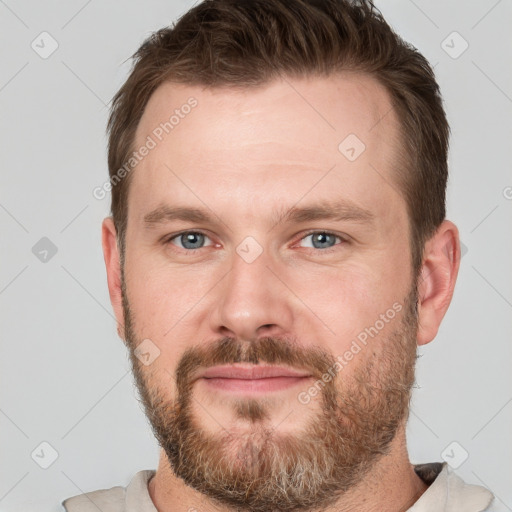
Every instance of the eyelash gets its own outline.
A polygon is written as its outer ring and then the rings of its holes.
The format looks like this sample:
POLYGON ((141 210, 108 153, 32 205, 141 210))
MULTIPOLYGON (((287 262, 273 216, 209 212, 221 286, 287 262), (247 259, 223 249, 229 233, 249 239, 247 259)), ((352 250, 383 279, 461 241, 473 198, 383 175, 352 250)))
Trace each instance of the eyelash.
MULTIPOLYGON (((323 234, 333 236, 341 241, 333 247, 323 249, 311 248, 302 248, 322 253, 327 254, 331 253, 337 250, 340 245, 344 245, 348 240, 341 236, 335 233, 329 231, 321 230, 311 230, 303 235, 299 240, 299 242, 305 238, 311 235, 316 234, 323 234)), ((170 243, 173 240, 183 235, 188 234, 200 234, 205 236, 209 238, 208 234, 201 231, 195 230, 189 230, 174 234, 164 239, 163 243, 166 245, 170 243)), ((194 254, 198 251, 205 248, 205 247, 198 248, 194 249, 183 249, 175 246, 177 250, 182 251, 189 254, 194 254)))

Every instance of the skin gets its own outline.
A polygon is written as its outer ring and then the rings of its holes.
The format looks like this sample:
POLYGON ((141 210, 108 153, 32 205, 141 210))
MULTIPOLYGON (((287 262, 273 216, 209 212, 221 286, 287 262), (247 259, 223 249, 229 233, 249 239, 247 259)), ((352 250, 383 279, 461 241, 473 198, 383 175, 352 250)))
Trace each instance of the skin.
MULTIPOLYGON (((334 356, 345 354, 354 338, 396 302, 402 302, 414 284, 409 243, 406 203, 395 184, 393 169, 399 147, 398 122, 386 91, 372 77, 349 73, 337 76, 279 80, 255 89, 213 89, 169 83, 160 86, 150 99, 137 130, 135 147, 139 147, 160 123, 193 96, 199 104, 136 166, 130 187, 124 277, 137 339, 151 339, 161 353, 145 371, 146 381, 171 399, 177 396, 176 382, 170 378, 188 347, 206 345, 227 335, 247 342, 264 336, 291 337, 305 347, 316 347, 334 356), (341 201, 371 212, 373 221, 323 220, 277 224, 272 211, 341 201), (214 217, 212 224, 175 220, 147 227, 143 216, 163 204, 207 209, 214 217), (180 238, 164 242, 164 238, 188 230, 206 233, 205 246, 190 255, 180 245, 180 238), (353 163, 337 149, 348 134, 356 134, 367 148, 353 163), (249 264, 235 250, 247 236, 253 237, 264 251, 249 264), (330 232, 345 239, 337 239, 330 253, 314 246, 309 230, 330 232)), ((407 455, 404 420, 384 457, 329 510, 388 511, 407 510, 427 488, 415 473, 407 455)), ((454 224, 445 220, 426 244, 418 287, 418 327, 414 343, 425 344, 433 340, 452 297, 460 260, 458 232, 454 224)), ((217 504, 176 478, 162 449, 158 469, 148 488, 158 511, 188 511, 191 506, 204 512, 230 510, 217 504)), ((249 421, 236 417, 232 397, 226 394, 222 400, 200 381, 194 388, 193 414, 200 426, 211 435, 219 434, 219 419, 226 428, 242 435, 255 427, 249 421)), ((319 410, 319 400, 313 400, 305 407, 297 402, 298 387, 269 394, 266 404, 270 422, 279 434, 298 435, 319 410)), ((102 224, 103 245, 110 296, 123 340, 124 313, 122 305, 120 260, 113 221, 109 216, 102 224)), ((349 383, 359 369, 381 353, 382 343, 394 329, 391 321, 378 336, 343 368, 343 377, 349 383)))

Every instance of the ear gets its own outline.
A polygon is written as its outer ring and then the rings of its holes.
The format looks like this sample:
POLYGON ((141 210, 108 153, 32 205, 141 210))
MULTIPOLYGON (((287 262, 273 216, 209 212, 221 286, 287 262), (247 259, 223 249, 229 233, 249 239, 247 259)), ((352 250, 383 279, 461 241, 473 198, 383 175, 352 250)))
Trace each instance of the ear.
POLYGON ((103 220, 102 227, 102 244, 107 276, 108 287, 111 302, 117 322, 117 331, 119 336, 124 340, 124 314, 122 305, 121 276, 120 260, 116 237, 116 231, 112 216, 108 217, 103 220))
POLYGON ((418 311, 419 325, 417 339, 418 345, 423 345, 433 340, 437 334, 441 322, 447 310, 452 298, 460 263, 460 245, 458 229, 452 222, 445 220, 439 227, 433 237, 426 242, 423 255, 423 262, 418 284, 418 311))

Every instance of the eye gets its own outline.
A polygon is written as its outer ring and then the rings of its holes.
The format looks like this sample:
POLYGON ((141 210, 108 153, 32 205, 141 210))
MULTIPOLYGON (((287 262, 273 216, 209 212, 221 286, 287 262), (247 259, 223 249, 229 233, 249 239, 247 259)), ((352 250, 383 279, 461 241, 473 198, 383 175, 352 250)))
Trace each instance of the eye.
POLYGON ((194 231, 188 231, 173 236, 167 239, 165 243, 173 243, 171 244, 176 245, 181 249, 183 249, 189 252, 197 249, 201 249, 204 245, 205 239, 209 239, 209 237, 203 233, 194 231))
POLYGON ((311 239, 312 248, 321 250, 321 252, 330 252, 336 249, 336 245, 341 245, 345 240, 340 236, 330 232, 322 231, 315 231, 309 233, 301 239, 300 247, 309 247, 302 245, 302 242, 308 239, 311 239), (337 238, 342 243, 336 243, 337 238))
MULTIPOLYGON (((337 246, 347 241, 340 236, 330 232, 324 231, 313 231, 302 237, 300 241, 300 247, 309 248, 313 250, 319 250, 324 253, 335 251, 337 246), (307 239, 311 239, 311 245, 303 245, 307 239), (340 243, 336 243, 338 239, 340 243)), ((207 235, 198 231, 186 231, 167 238, 164 242, 166 244, 170 243, 187 252, 192 252, 212 244, 212 243, 205 245, 206 239, 211 241, 207 235)))

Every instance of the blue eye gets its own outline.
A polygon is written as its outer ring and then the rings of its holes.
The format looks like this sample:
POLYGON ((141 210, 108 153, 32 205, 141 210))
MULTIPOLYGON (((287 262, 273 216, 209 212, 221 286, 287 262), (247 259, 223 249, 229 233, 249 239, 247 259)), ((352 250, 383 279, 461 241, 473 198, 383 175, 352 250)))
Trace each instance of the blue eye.
POLYGON ((204 234, 199 232, 189 231, 190 232, 185 232, 168 239, 168 242, 173 242, 171 241, 176 240, 182 245, 178 245, 178 247, 188 250, 194 250, 202 248, 205 241, 208 237, 204 234))
MULTIPOLYGON (((330 232, 324 231, 313 231, 303 236, 300 240, 300 246, 315 251, 323 253, 328 253, 335 250, 337 245, 341 245, 345 240, 340 236, 330 232), (312 246, 306 246, 301 244, 310 237, 312 246), (338 239, 341 242, 337 243, 338 239)), ((210 240, 206 234, 196 231, 186 231, 173 236, 166 239, 164 243, 170 243, 185 251, 190 253, 213 244, 212 243, 205 245, 205 240, 210 240)))
MULTIPOLYGON (((334 249, 337 244, 336 241, 337 239, 343 242, 343 239, 339 236, 329 232, 323 231, 315 231, 308 234, 301 239, 301 242, 311 237, 312 249, 319 249, 323 252, 329 252, 334 249)), ((303 245, 300 246, 304 247, 303 245)))

